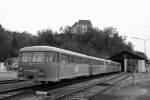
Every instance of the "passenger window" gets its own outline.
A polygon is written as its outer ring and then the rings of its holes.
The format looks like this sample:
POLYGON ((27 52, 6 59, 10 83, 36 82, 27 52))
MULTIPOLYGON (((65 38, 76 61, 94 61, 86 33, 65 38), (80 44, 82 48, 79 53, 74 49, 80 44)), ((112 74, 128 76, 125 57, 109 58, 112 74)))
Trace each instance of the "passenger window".
POLYGON ((33 52, 32 62, 44 62, 45 60, 45 52, 33 52))
POLYGON ((23 54, 22 52, 21 58, 21 62, 31 62, 32 53, 30 52, 24 52, 23 54))
POLYGON ((75 56, 72 56, 72 63, 75 64, 76 62, 75 56))
POLYGON ((46 62, 53 62, 53 53, 51 52, 47 52, 46 55, 46 62))
POLYGON ((80 60, 78 56, 76 57, 76 61, 79 65, 79 60, 80 60))
POLYGON ((60 60, 62 64, 68 63, 67 62, 66 55, 65 54, 61 54, 61 60, 60 60))
POLYGON ((77 64, 77 56, 74 56, 74 63, 77 64))
POLYGON ((69 60, 68 58, 70 64, 71 62, 72 64, 72 58, 70 54, 69 56, 69 60))
POLYGON ((59 53, 55 52, 53 52, 53 62, 57 63, 58 61, 59 63, 59 53))
POLYGON ((82 59, 83 58, 79 57, 79 63, 82 64, 82 59))

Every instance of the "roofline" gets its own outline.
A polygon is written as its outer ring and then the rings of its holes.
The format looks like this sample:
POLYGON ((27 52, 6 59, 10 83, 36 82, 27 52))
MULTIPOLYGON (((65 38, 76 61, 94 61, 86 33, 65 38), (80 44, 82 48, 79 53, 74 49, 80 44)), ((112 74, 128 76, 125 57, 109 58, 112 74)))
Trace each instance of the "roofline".
POLYGON ((138 55, 133 52, 128 50, 126 50, 119 52, 119 53, 107 58, 108 59, 110 59, 122 53, 123 52, 129 52, 129 53, 134 55, 135 56, 136 56, 141 59, 146 60, 146 59, 138 55))
POLYGON ((74 55, 79 56, 86 57, 87 55, 75 52, 66 50, 65 49, 61 49, 56 47, 48 46, 28 46, 30 47, 25 47, 21 49, 20 48, 20 52, 34 51, 38 51, 36 52, 43 51, 53 51, 62 53, 74 55))
MULTIPOLYGON (((39 52, 46 51, 44 52, 53 51, 62 53, 69 54, 82 57, 92 59, 101 61, 114 62, 114 61, 104 59, 91 56, 90 56, 83 54, 71 51, 59 48, 50 46, 27 46, 29 47, 25 47, 21 49, 20 48, 20 52, 27 52, 32 51, 30 52, 35 51, 39 52)), ((115 63, 117 63, 116 61, 115 63)))

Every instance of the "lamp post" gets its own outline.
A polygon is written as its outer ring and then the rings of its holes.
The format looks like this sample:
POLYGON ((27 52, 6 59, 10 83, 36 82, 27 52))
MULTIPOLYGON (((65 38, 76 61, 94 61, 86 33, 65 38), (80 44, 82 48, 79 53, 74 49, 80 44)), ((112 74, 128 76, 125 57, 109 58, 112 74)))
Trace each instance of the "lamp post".
POLYGON ((150 41, 150 38, 145 39, 134 37, 132 37, 130 38, 142 40, 144 43, 144 53, 146 56, 146 43, 149 39, 150 41))
MULTIPOLYGON (((142 40, 144 43, 144 53, 146 57, 146 43, 149 39, 150 41, 150 38, 145 39, 134 37, 131 38, 142 40)), ((138 65, 137 67, 136 67, 138 71, 139 69, 138 65)))

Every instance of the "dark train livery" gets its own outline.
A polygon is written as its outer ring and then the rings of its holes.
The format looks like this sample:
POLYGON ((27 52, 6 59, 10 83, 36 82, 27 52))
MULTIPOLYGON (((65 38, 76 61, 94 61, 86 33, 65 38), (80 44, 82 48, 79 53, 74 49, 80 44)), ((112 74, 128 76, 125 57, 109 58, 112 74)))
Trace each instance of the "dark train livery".
POLYGON ((116 72, 121 71, 121 64, 119 63, 108 60, 103 59, 90 56, 66 50, 54 47, 48 46, 32 46, 28 47, 25 47, 20 50, 19 57, 19 61, 18 78, 23 79, 33 79, 34 81, 47 82, 54 82, 59 81, 62 79, 66 79, 70 78, 70 79, 81 76, 85 76, 96 75, 104 73, 116 72))

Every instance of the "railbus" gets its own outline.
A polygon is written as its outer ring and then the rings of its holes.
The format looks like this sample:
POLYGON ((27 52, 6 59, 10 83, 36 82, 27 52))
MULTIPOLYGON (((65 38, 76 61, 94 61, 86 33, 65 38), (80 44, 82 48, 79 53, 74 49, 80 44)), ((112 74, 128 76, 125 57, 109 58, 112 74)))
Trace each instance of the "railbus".
POLYGON ((63 79, 70 79, 82 76, 98 75, 98 74, 114 72, 121 71, 121 64, 116 62, 95 57, 85 55, 85 54, 78 53, 67 50, 62 49, 50 46, 28 46, 30 47, 25 47, 21 49, 20 48, 19 57, 19 62, 18 67, 19 65, 18 72, 18 78, 21 79, 32 79, 35 81, 39 81, 43 83, 51 82, 55 82, 59 81, 63 79))

